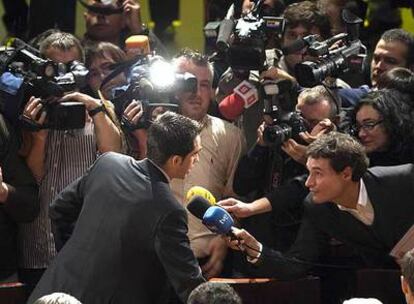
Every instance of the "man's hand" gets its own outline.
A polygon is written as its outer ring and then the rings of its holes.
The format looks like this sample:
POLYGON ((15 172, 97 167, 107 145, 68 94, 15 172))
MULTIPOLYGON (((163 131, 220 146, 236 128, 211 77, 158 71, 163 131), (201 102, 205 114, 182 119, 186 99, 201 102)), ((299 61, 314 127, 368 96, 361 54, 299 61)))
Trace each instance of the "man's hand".
POLYGON ((287 141, 282 144, 282 150, 297 162, 302 164, 306 164, 306 146, 299 144, 293 139, 288 139, 287 141))
POLYGON ((238 200, 233 198, 229 198, 220 201, 216 204, 222 207, 227 211, 239 218, 244 218, 249 217, 254 214, 252 208, 251 210, 251 205, 238 200))
POLYGON ((126 107, 125 111, 124 109, 123 118, 128 121, 131 125, 135 126, 138 122, 140 118, 141 118, 143 114, 143 110, 141 102, 134 100, 126 107))
POLYGON ((262 72, 260 76, 263 79, 282 80, 289 80, 292 82, 296 82, 296 79, 291 75, 285 71, 279 68, 275 67, 271 67, 271 68, 267 70, 262 72))
POLYGON ((227 245, 225 240, 221 236, 217 236, 209 242, 209 259, 207 263, 202 266, 202 270, 205 277, 208 279, 219 276, 223 268, 223 262, 226 256, 227 252, 227 245))
POLYGON ((3 179, 2 170, 0 166, 0 203, 5 203, 8 197, 9 189, 6 183, 4 181, 3 183, 3 179))
MULTIPOLYGON (((35 98, 37 97, 31 96, 23 111, 23 116, 25 120, 32 121, 40 127, 45 123, 46 119, 46 112, 40 98, 35 98)), ((46 140, 48 133, 47 129, 41 129, 31 133, 32 137, 35 141, 38 140, 46 140)))
POLYGON ((101 100, 96 98, 94 98, 86 94, 78 92, 72 92, 62 97, 59 101, 60 102, 72 101, 81 102, 84 104, 87 111, 90 111, 100 106, 101 106, 101 100))
POLYGON ((249 233, 245 230, 243 229, 233 228, 232 231, 236 239, 232 238, 228 238, 228 246, 231 248, 235 250, 241 250, 245 252, 250 258, 255 258, 259 256, 260 252, 259 253, 260 247, 261 247, 259 242, 249 233))
POLYGON ((129 29, 132 34, 137 34, 141 33, 142 29, 141 17, 140 10, 140 4, 138 3, 134 0, 124 0, 122 5, 123 9, 123 14, 125 18, 126 25, 129 29))
POLYGON ((321 121, 314 127, 310 133, 308 132, 304 132, 300 133, 301 138, 306 142, 309 144, 316 140, 318 138, 322 135, 330 132, 331 131, 336 130, 336 126, 335 125, 330 119, 326 118, 321 121))
POLYGON ((256 143, 259 145, 264 147, 267 146, 267 145, 264 140, 263 137, 264 130, 266 126, 266 123, 264 122, 258 127, 257 132, 257 139, 256 143))
MULTIPOLYGON (((307 143, 310 144, 322 135, 328 133, 336 128, 334 124, 328 119, 323 119, 314 127, 310 133, 306 131, 307 132, 302 132, 298 135, 307 143)), ((285 142, 282 146, 282 150, 286 153, 293 159, 298 162, 302 164, 306 164, 306 151, 307 147, 303 145, 299 144, 293 139, 289 139, 289 140, 285 142)))

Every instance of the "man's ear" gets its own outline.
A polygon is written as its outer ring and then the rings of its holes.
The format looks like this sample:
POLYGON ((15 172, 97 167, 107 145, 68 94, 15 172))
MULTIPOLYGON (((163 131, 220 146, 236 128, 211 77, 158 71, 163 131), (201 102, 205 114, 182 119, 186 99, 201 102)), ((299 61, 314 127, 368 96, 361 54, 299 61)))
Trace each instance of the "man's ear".
POLYGON ((181 156, 177 155, 173 155, 170 159, 171 160, 171 164, 174 166, 180 165, 182 161, 183 158, 181 156))
POLYGON ((348 166, 341 172, 343 173, 341 173, 344 179, 347 180, 351 181, 352 179, 352 168, 349 166, 348 166))
POLYGON ((408 294, 409 292, 409 287, 407 282, 404 277, 404 276, 401 275, 400 277, 401 283, 401 288, 404 294, 408 294))

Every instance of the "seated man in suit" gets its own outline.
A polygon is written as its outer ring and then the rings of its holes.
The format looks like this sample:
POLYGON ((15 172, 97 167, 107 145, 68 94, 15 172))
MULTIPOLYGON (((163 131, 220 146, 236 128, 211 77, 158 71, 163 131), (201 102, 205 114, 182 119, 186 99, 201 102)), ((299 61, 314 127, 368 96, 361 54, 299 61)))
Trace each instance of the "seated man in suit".
POLYGON ((85 175, 64 189, 52 204, 50 211, 50 216, 55 225, 55 239, 64 241, 71 236, 45 273, 28 301, 29 304, 43 295, 58 291, 70 294, 85 303, 168 303, 170 283, 181 301, 185 302, 192 289, 204 281, 200 268, 190 248, 187 236, 187 213, 171 192, 169 183, 172 178, 184 179, 198 159, 198 155, 201 149, 199 124, 190 119, 174 113, 168 112, 157 118, 148 131, 148 158, 137 162, 131 157, 111 152, 105 154, 97 160, 85 175))
MULTIPOLYGON (((235 230, 235 234, 239 240, 231 242, 232 248, 237 249, 239 241, 253 267, 252 272, 257 275, 275 277, 282 279, 291 279, 304 276, 316 263, 320 263, 327 252, 330 238, 334 238, 353 247, 358 253, 363 267, 396 268, 396 263, 388 254, 411 226, 414 221, 414 211, 411 198, 414 194, 414 168, 413 164, 391 167, 376 167, 368 169, 368 160, 362 146, 349 135, 332 132, 321 137, 307 147, 307 166, 309 173, 306 184, 310 191, 305 203, 305 212, 297 238, 290 250, 285 254, 266 248, 245 230, 235 230)), ((241 214, 245 208, 249 208, 248 204, 237 202, 237 208, 231 207, 235 215, 241 214)))

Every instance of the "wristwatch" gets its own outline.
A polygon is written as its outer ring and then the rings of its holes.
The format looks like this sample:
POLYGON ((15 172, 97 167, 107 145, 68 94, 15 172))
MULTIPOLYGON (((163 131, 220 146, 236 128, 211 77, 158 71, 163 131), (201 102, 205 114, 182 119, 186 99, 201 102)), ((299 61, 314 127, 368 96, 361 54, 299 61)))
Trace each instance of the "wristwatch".
POLYGON ((104 105, 101 105, 93 109, 88 111, 89 116, 92 117, 99 113, 99 112, 103 112, 106 113, 106 109, 105 109, 104 105))

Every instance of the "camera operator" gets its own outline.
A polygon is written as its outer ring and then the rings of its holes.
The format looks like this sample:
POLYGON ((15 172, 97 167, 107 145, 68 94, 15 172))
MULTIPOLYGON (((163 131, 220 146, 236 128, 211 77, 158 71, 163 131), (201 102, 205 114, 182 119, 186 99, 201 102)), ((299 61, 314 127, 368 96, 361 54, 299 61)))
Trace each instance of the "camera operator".
MULTIPOLYGON (((110 151, 120 151, 121 147, 120 132, 109 116, 110 110, 109 104, 100 100, 79 92, 73 92, 66 95, 56 102, 75 101, 83 103, 89 115, 86 115, 86 122, 83 129, 67 130, 42 129, 30 133, 31 146, 26 159, 40 187, 40 215, 32 224, 21 225, 23 254, 21 265, 21 275, 29 290, 34 287, 42 274, 56 254, 52 233, 52 229, 48 213, 49 204, 64 187, 84 173, 94 161, 99 153, 110 151)), ((48 35, 41 43, 40 48, 41 54, 57 63, 69 63, 74 60, 83 61, 83 50, 77 38, 70 34, 61 32, 48 35)), ((24 109, 23 116, 39 126, 43 125, 48 119, 40 98, 31 97, 24 109)))
POLYGON ((353 116, 353 122, 355 134, 365 149, 370 161, 370 166, 391 166, 414 162, 414 112, 411 105, 412 101, 410 97, 395 90, 386 90, 386 89, 370 93, 360 101, 354 109, 353 116))
POLYGON ((1 142, 0 149, 0 234, 1 241, 0 266, 0 283, 11 282, 17 282, 18 257, 21 249, 17 247, 17 236, 18 232, 17 227, 17 223, 29 222, 35 219, 39 212, 38 188, 36 182, 22 157, 18 156, 19 142, 18 136, 13 128, 2 114, 0 114, 0 138, 1 142))
POLYGON ((104 2, 100 0, 81 0, 80 3, 87 9, 84 15, 86 30, 84 37, 84 44, 102 41, 110 42, 123 48, 125 40, 128 36, 143 34, 148 35, 153 49, 162 54, 167 53, 161 41, 141 23, 141 7, 138 1, 134 0, 114 0, 107 4, 108 1, 104 2))
MULTIPOLYGON (((286 21, 285 30, 282 37, 282 48, 288 47, 294 42, 309 35, 319 35, 324 40, 331 36, 331 30, 328 17, 317 8, 316 4, 310 1, 304 1, 292 4, 287 7, 284 13, 284 17, 286 21)), ((283 56, 278 63, 278 67, 287 72, 291 75, 295 75, 294 69, 296 64, 304 61, 304 59, 306 48, 302 49, 302 50, 283 56)))
MULTIPOLYGON (((124 62, 127 58, 125 52, 115 45, 108 42, 101 42, 90 46, 86 50, 86 65, 89 70, 88 80, 88 84, 92 94, 97 98, 100 92, 104 99, 111 100, 113 96, 113 89, 119 88, 128 84, 127 76, 123 71, 101 86, 104 80, 113 70, 113 64, 124 62)), ((145 158, 147 149, 146 146, 147 140, 146 131, 142 128, 131 130, 124 128, 123 130, 126 138, 126 143, 127 147, 122 150, 126 150, 127 154, 132 156, 137 159, 141 159, 145 158)), ((133 126, 137 125, 138 121, 144 112, 140 101, 133 100, 128 104, 123 113, 116 113, 119 120, 123 115, 133 126)), ((119 106, 121 109, 123 106, 119 106)), ((116 103, 114 106, 117 107, 116 103)))
POLYGON ((370 73, 371 87, 364 85, 358 88, 345 89, 338 89, 337 93, 341 98, 343 108, 353 107, 370 91, 377 88, 377 83, 380 76, 384 73, 396 67, 404 67, 414 71, 414 36, 410 33, 402 29, 392 29, 383 33, 375 48, 370 65, 370 73))
MULTIPOLYGON (((276 58, 266 58, 269 63, 270 69, 266 71, 261 71, 260 77, 257 72, 240 73, 231 69, 227 70, 222 76, 219 82, 216 96, 219 104, 219 109, 226 106, 226 97, 233 93, 233 91, 243 80, 247 80, 260 91, 259 83, 260 79, 273 79, 277 81, 286 79, 292 81, 295 85, 294 70, 295 65, 305 60, 304 54, 305 49, 281 57, 280 51, 276 50, 276 58)), ((282 48, 289 46, 295 41, 311 34, 316 34, 324 38, 330 37, 330 27, 328 18, 318 10, 315 4, 309 1, 303 1, 303 2, 291 4, 286 9, 283 16, 285 20, 285 27, 282 33, 282 48)), ((233 121, 239 118, 238 123, 244 131, 249 149, 254 144, 257 126, 260 122, 262 118, 263 101, 259 98, 244 112, 242 117, 227 117, 223 112, 222 114, 225 118, 233 121)), ((274 38, 269 39, 267 48, 272 46, 274 38)), ((294 84, 291 92, 296 94, 297 89, 294 84)))
POLYGON ((304 180, 303 176, 306 172, 304 165, 306 158, 306 149, 305 142, 310 142, 324 133, 336 128, 334 125, 339 123, 339 114, 340 110, 334 97, 321 85, 316 87, 304 90, 299 96, 296 108, 307 123, 309 132, 300 133, 302 142, 298 143, 296 139, 290 138, 280 146, 271 146, 263 140, 263 132, 266 126, 264 122, 258 129, 258 137, 256 145, 240 160, 236 170, 233 184, 235 192, 239 195, 253 197, 255 200, 239 213, 238 208, 239 201, 231 198, 225 200, 221 203, 226 206, 238 217, 245 218, 272 210, 272 218, 261 217, 244 222, 259 239, 263 240, 282 251, 288 249, 296 237, 296 233, 302 214, 302 201, 308 192, 304 186, 304 180), (264 233, 268 230, 272 233, 264 233))
MULTIPOLYGON (((235 169, 240 156, 244 153, 245 147, 244 137, 238 128, 225 121, 207 114, 212 91, 213 69, 207 58, 196 52, 189 50, 185 50, 176 56, 173 62, 179 73, 188 72, 196 76, 198 84, 197 91, 178 94, 179 108, 179 113, 202 123, 201 139, 203 148, 199 155, 199 162, 195 164, 192 171, 182 180, 173 180, 171 186, 174 194, 181 203, 186 204, 185 196, 189 189, 195 185, 205 187, 218 199, 234 195, 232 184, 235 169)), ((204 273, 207 278, 218 276, 222 270, 227 251, 226 244, 220 236, 211 232, 199 220, 189 213, 189 237, 195 256, 200 260, 200 264, 204 273)))

